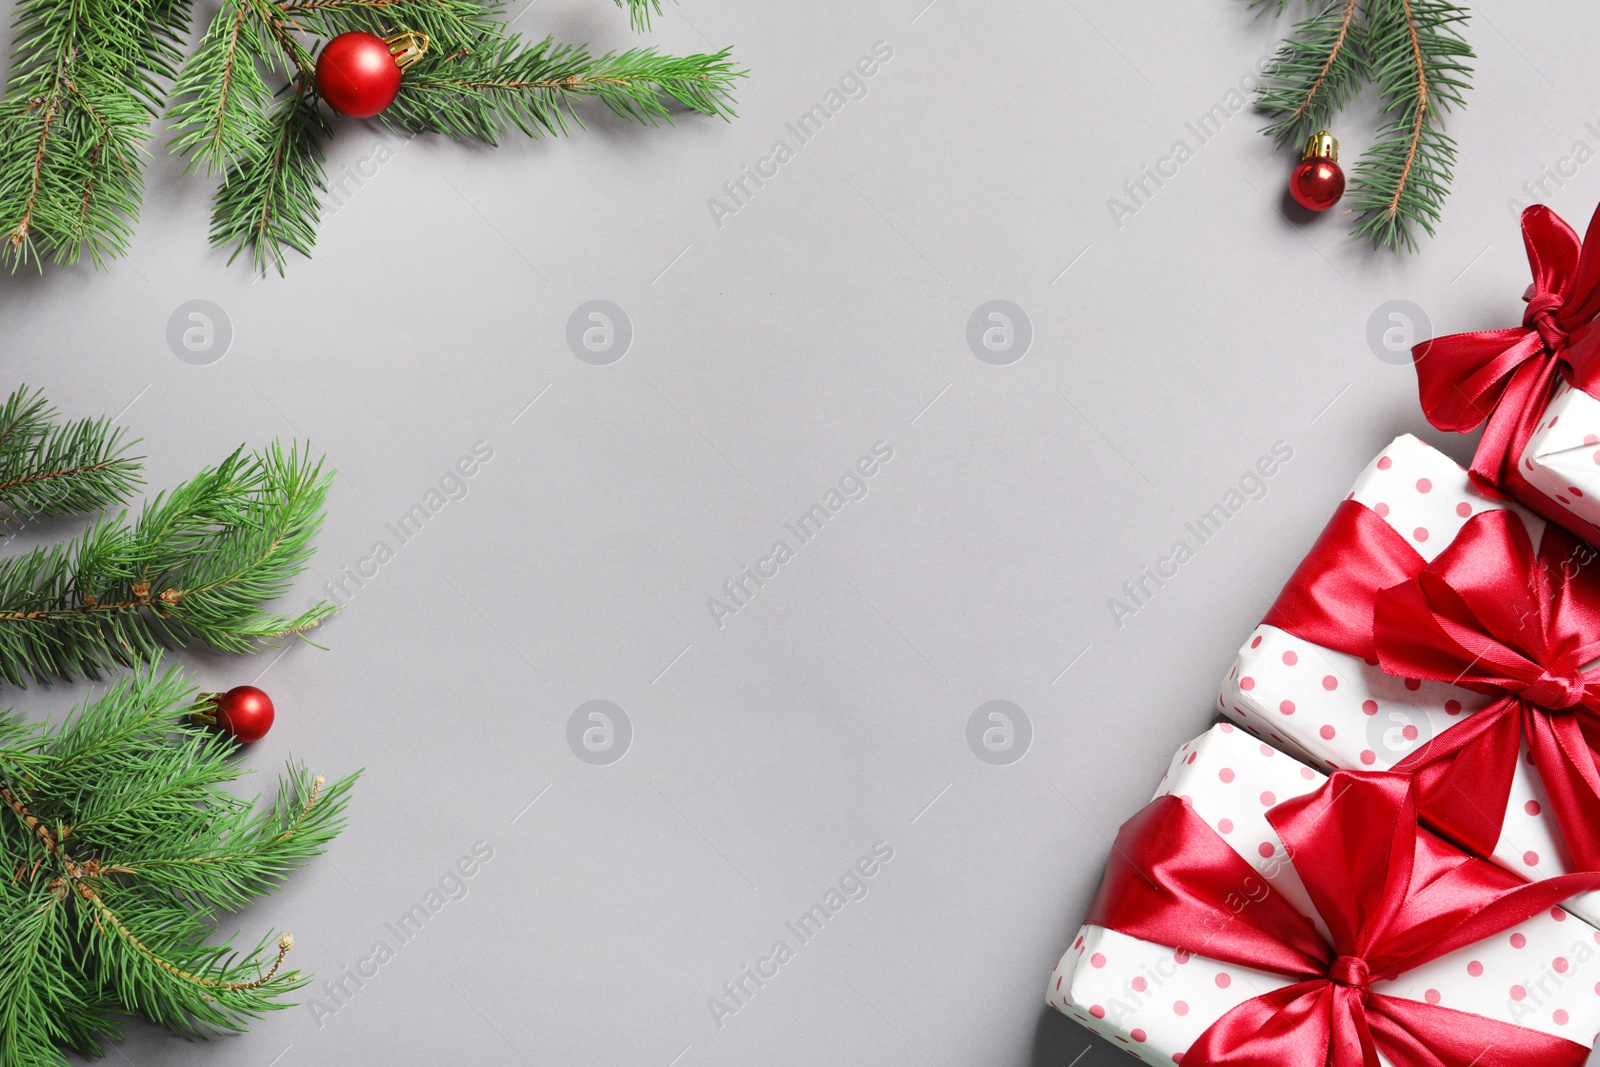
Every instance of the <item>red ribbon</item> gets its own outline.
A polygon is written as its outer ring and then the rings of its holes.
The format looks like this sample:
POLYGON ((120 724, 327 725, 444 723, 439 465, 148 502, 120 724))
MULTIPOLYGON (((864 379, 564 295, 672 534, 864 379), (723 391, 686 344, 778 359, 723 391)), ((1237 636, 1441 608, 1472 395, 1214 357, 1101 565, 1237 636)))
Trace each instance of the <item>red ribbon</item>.
POLYGON ((1351 654, 1376 665, 1378 659, 1372 636, 1374 602, 1379 591, 1410 579, 1423 570, 1426 560, 1391 526, 1367 506, 1349 499, 1343 500, 1310 552, 1303 559, 1262 621, 1320 646, 1351 654))
POLYGON ((1544 494, 1529 483, 1517 465, 1560 378, 1593 395, 1600 389, 1600 359, 1594 358, 1600 340, 1591 322, 1600 311, 1600 209, 1591 221, 1589 231, 1597 241, 1580 240, 1574 230, 1546 206, 1535 205, 1523 210, 1522 230, 1533 277, 1521 328, 1457 334, 1419 343, 1412 348, 1422 406, 1431 424, 1444 431, 1467 432, 1488 420, 1470 469, 1475 481, 1502 489, 1564 526, 1579 522, 1594 536, 1600 529, 1545 502, 1544 494))
POLYGON ((1557 526, 1547 525, 1537 554, 1522 520, 1506 509, 1483 512, 1468 520, 1452 543, 1431 563, 1426 563, 1400 534, 1362 504, 1346 500, 1263 621, 1311 642, 1375 662, 1394 677, 1445 681, 1497 699, 1415 750, 1391 770, 1417 776, 1423 821, 1472 853, 1489 856, 1499 840, 1521 742, 1526 738, 1569 852, 1579 870, 1600 871, 1600 777, 1595 750, 1600 747, 1600 670, 1582 672, 1581 667, 1600 656, 1600 563, 1593 549, 1557 526))
POLYGON ((1400 1067, 1579 1067, 1589 1054, 1584 1045, 1483 1016, 1372 992, 1371 986, 1518 924, 1577 893, 1600 886, 1600 874, 1568 875, 1529 885, 1418 830, 1414 783, 1402 775, 1340 771, 1314 793, 1279 803, 1267 814, 1331 936, 1331 943, 1195 813, 1188 801, 1170 795, 1158 798, 1121 827, 1108 871, 1086 922, 1152 942, 1294 979, 1290 985, 1246 1001, 1217 1019, 1183 1055, 1184 1067, 1378 1067, 1379 1052, 1400 1067))

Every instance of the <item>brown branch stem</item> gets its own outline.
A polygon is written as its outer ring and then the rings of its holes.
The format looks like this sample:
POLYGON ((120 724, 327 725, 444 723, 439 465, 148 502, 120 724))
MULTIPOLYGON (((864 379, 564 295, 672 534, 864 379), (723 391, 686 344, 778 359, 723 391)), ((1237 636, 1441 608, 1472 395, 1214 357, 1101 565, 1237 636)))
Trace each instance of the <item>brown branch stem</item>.
POLYGON ((1301 104, 1296 108, 1292 115, 1293 120, 1301 118, 1313 102, 1320 91, 1334 63, 1342 51, 1353 23, 1357 0, 1347 0, 1340 28, 1326 61, 1301 104))
MULTIPOLYGON (((307 89, 311 75, 304 72, 295 78, 294 94, 291 106, 284 114, 284 119, 278 132, 277 141, 272 158, 271 169, 275 176, 287 151, 293 125, 298 119, 296 113, 307 89)), ((263 240, 273 216, 274 197, 270 194, 263 197, 259 217, 254 226, 257 243, 263 240)), ((272 181, 269 187, 275 189, 278 182, 272 181)), ((278 543, 275 539, 273 549, 278 543)))
POLYGON ((0 493, 25 485, 54 478, 69 477, 91 473, 111 468, 123 461, 112 459, 89 465, 70 468, 62 468, 28 475, 6 481, 0 482, 0 493))
POLYGON ((296 28, 284 15, 283 10, 269 0, 251 0, 257 15, 277 42, 288 60, 293 63, 302 78, 314 77, 315 67, 305 49, 293 35, 292 30, 296 28))
POLYGON ((59 618, 89 614, 118 612, 153 606, 159 601, 168 607, 174 606, 184 597, 196 591, 168 588, 152 599, 148 582, 136 582, 133 587, 134 599, 100 603, 91 595, 86 596, 84 604, 74 608, 25 611, 0 612, 0 621, 47 621, 59 618))
POLYGON ((221 83, 217 105, 207 139, 211 145, 213 152, 222 138, 232 85, 244 15, 244 0, 237 0, 225 50, 221 83))
MULTIPOLYGON (((530 81, 502 80, 478 81, 454 81, 446 83, 459 88, 479 90, 488 89, 514 90, 553 89, 568 91, 577 91, 591 85, 615 85, 628 86, 655 81, 649 78, 599 77, 588 77, 573 75, 561 79, 530 81)), ((690 74, 683 77, 701 80, 709 80, 709 74, 690 74)))
POLYGON ((39 140, 33 162, 26 205, 21 217, 10 233, 9 238, 13 247, 19 247, 27 241, 33 214, 42 180, 42 168, 51 126, 59 106, 59 90, 53 92, 43 116, 39 140))
POLYGON ((112 871, 128 871, 125 867, 101 869, 93 860, 81 864, 68 854, 60 838, 28 809, 9 787, 0 785, 0 795, 21 821, 38 836, 49 852, 60 860, 67 879, 72 882, 80 898, 89 903, 126 943, 155 966, 180 979, 208 988, 234 992, 250 990, 266 984, 273 979, 294 942, 292 934, 285 932, 277 941, 277 956, 267 973, 250 982, 230 982, 209 978, 186 971, 155 953, 127 928, 113 910, 104 902, 94 881, 98 875, 112 871))
POLYGON ((1400 201, 1409 183, 1409 177, 1420 149, 1420 142, 1427 112, 1430 105, 1428 80, 1417 27, 1410 0, 1401 0, 1404 13, 1416 71, 1418 94, 1416 110, 1404 164, 1393 195, 1384 211, 1386 215, 1393 216, 1398 212, 1400 201))

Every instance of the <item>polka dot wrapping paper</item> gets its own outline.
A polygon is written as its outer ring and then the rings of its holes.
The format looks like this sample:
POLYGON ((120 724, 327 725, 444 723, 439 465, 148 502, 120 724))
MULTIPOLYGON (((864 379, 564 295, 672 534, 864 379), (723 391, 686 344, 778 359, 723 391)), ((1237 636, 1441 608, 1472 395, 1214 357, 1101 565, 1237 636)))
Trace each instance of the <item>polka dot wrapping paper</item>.
MULTIPOLYGON (((1491 701, 1491 697, 1442 682, 1396 678, 1369 662, 1307 641, 1265 623, 1250 634, 1223 683, 1217 706, 1225 716, 1319 769, 1385 770, 1491 701)), ((1434 560, 1454 539, 1470 516, 1503 507, 1523 519, 1536 546, 1545 528, 1544 521, 1522 507, 1483 495, 1454 461, 1412 436, 1404 435, 1388 445, 1355 482, 1350 497, 1368 507, 1405 538, 1426 561, 1434 560)), ((1543 786, 1524 743, 1514 776, 1501 836, 1488 859, 1530 881, 1573 872, 1543 786)), ((1600 892, 1570 900, 1569 910, 1600 926, 1600 892)))
POLYGON ((1544 499, 1537 505, 1546 513, 1573 515, 1582 523, 1566 523, 1578 533, 1584 532, 1583 522, 1592 527, 1600 526, 1600 400, 1563 382, 1558 386, 1538 423, 1538 427, 1517 461, 1527 481, 1542 493, 1544 499))
MULTIPOLYGON (((1047 1003, 1150 1064, 1173 1065, 1212 1023, 1239 1004, 1290 983, 1290 979, 1146 941, 1092 925, 1083 926, 1049 978, 1047 1003)), ((1444 956, 1389 981, 1373 983, 1374 992, 1435 1004, 1554 1034, 1585 1045, 1595 1042, 1600 1024, 1600 931, 1556 908, 1510 930, 1444 956)), ((1265 814, 1274 803, 1317 790, 1325 776, 1225 722, 1178 750, 1155 796, 1175 794, 1188 800, 1198 815, 1326 937, 1327 931, 1265 814)))

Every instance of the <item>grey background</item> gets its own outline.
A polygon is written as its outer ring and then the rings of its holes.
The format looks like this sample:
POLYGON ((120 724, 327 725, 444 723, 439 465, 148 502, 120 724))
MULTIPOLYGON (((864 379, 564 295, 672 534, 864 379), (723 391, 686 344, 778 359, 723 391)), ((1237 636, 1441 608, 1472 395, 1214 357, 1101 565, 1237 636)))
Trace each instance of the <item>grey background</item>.
MULTIPOLYGON (((265 280, 207 248, 208 185, 157 152, 133 253, 104 271, 49 269, 0 281, 7 378, 45 387, 69 414, 114 413, 144 439, 153 486, 170 485, 242 442, 308 436, 340 469, 318 555, 292 607, 350 566, 478 440, 495 455, 321 634, 330 651, 298 646, 251 660, 185 655, 208 689, 260 679, 279 704, 278 725, 248 756, 263 790, 290 751, 332 775, 365 766, 347 834, 285 890, 237 919, 249 936, 271 924, 295 932, 294 965, 337 978, 479 840, 495 858, 332 1017, 284 1010, 243 1036, 195 1046, 136 1025, 113 1061, 292 1066, 323 1063, 1095 1065, 1115 1051, 1041 1006, 1045 977, 1087 908, 1116 825, 1145 801, 1176 745, 1206 728, 1219 675, 1358 470, 1396 432, 1425 430, 1410 370, 1368 347, 1369 320, 1386 300, 1412 300, 1441 332, 1516 323, 1527 272, 1511 201, 1581 141, 1600 151, 1592 7, 1508 0, 1473 6, 1479 85, 1451 126, 1463 155, 1441 235, 1413 257, 1370 253, 1345 238, 1346 218, 1286 214, 1282 189, 1294 154, 1274 150, 1245 111, 1201 147, 1184 125, 1226 98, 1286 28, 1232 0, 756 4, 685 0, 652 36, 677 52, 731 44, 751 71, 737 120, 641 131, 598 116, 572 139, 472 149, 341 121, 331 171, 387 157, 323 225, 315 257, 265 280), (1118 628, 1106 604, 1280 439, 1295 458, 1135 616, 1118 628), (747 606, 716 628, 706 604, 881 439, 895 457, 747 606), (895 858, 736 1015, 714 1025, 707 1003, 879 840, 895 858), (758 159, 879 40, 894 58, 742 208, 717 226, 706 201, 758 159), (232 326, 231 349, 209 366, 180 361, 166 343, 168 316, 191 299, 215 302, 232 326), (634 333, 623 359, 595 366, 567 348, 568 316, 595 298, 621 306, 634 333), (966 344, 969 314, 996 298, 1025 309, 1033 344, 1009 366, 979 360, 966 344), (580 760, 566 742, 569 715, 593 699, 625 710, 632 748, 606 766, 580 760), (990 700, 1013 701, 1031 724, 1031 748, 1011 764, 980 760, 968 744, 969 717, 990 700), (1196 155, 1118 227, 1106 202, 1183 138, 1196 155)), ((610 48, 631 43, 625 18, 602 0, 538 0, 517 26, 610 48)), ((1600 162, 1540 195, 1581 228, 1600 193, 1600 162)), ((59 713, 89 686, 7 694, 39 714, 59 713)), ((1337 132, 1353 161, 1371 128, 1353 116, 1337 132)))

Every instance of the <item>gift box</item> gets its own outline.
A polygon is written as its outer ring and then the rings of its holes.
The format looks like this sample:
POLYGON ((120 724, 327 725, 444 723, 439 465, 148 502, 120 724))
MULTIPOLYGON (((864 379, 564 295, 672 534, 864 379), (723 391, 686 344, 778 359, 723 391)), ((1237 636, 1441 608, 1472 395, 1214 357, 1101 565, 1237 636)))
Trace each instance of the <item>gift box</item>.
POLYGON ((1413 351, 1423 409, 1435 427, 1462 433, 1487 423, 1471 468, 1476 475, 1546 517, 1600 544, 1600 335, 1593 323, 1600 306, 1600 211, 1589 225, 1594 242, 1581 241, 1571 228, 1544 205, 1535 205, 1523 211, 1522 230, 1533 274, 1521 327, 1452 335, 1418 343, 1413 351))
POLYGON ((1600 399, 1559 380, 1548 403, 1542 410, 1537 426, 1517 459, 1525 480, 1535 492, 1523 495, 1544 514, 1593 541, 1600 540, 1600 399))
MULTIPOLYGON (((1528 880, 1600 867, 1600 784, 1591 746, 1600 736, 1600 677, 1591 661, 1600 656, 1600 563, 1587 543, 1481 488, 1455 462, 1408 434, 1395 440, 1366 468, 1261 625, 1247 638, 1222 686, 1218 707, 1225 715, 1316 767, 1415 772, 1424 780, 1423 822, 1454 843, 1528 880)), ((1600 897, 1585 895, 1567 906, 1592 922, 1600 922, 1600 897)))
POLYGON ((1152 803, 1120 831, 1094 908, 1049 979, 1047 1003, 1151 1064, 1227 1062, 1235 1067, 1357 1067, 1369 1042, 1379 1061, 1397 1067, 1582 1064, 1600 1026, 1600 933, 1555 905, 1562 895, 1600 882, 1600 874, 1529 885, 1417 828, 1411 777, 1340 771, 1331 779, 1224 722, 1178 751, 1152 803))

